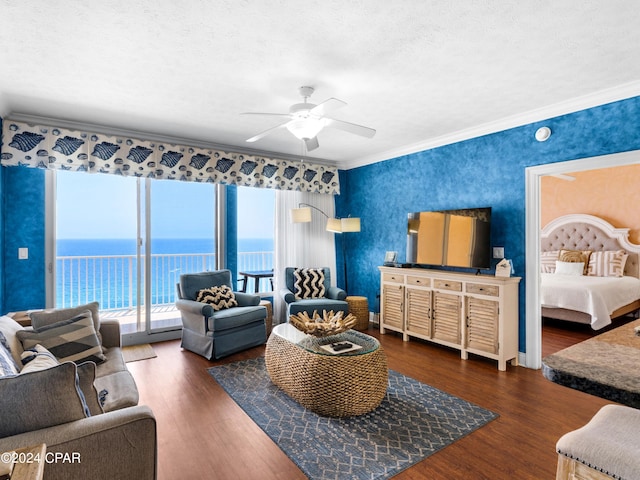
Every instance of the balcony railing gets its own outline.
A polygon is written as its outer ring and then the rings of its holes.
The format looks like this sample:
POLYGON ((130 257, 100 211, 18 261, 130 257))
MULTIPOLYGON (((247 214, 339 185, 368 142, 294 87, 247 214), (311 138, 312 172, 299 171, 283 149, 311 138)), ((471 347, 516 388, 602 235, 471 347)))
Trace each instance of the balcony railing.
MULTIPOLYGON (((73 306, 94 301, 98 301, 102 310, 115 310, 135 308, 143 299, 143 289, 138 296, 138 269, 144 276, 145 264, 144 256, 140 260, 140 269, 136 255, 107 255, 105 256, 60 256, 56 258, 56 306, 60 308, 73 306)), ((151 305, 161 305, 175 303, 176 285, 181 274, 198 272, 215 269, 216 254, 152 254, 151 259, 151 305)), ((238 252, 238 271, 249 270, 267 270, 273 268, 273 252, 268 251, 260 252, 238 252)))

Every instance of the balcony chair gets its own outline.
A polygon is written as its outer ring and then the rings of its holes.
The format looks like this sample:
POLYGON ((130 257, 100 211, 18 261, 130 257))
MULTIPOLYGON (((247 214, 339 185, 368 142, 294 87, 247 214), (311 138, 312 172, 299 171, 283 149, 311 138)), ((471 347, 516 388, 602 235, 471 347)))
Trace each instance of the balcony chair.
POLYGON ((342 311, 345 316, 348 312, 348 304, 345 299, 347 295, 345 291, 339 287, 331 286, 330 269, 326 267, 311 270, 321 270, 324 275, 324 292, 321 297, 317 294, 306 292, 306 294, 299 289, 296 291, 294 271, 299 269, 292 267, 285 267, 285 282, 286 288, 281 289, 280 293, 287 306, 287 321, 292 316, 304 311, 311 316, 315 310, 321 316, 324 310, 337 312, 342 311))
POLYGON ((231 273, 228 269, 216 271, 188 274, 182 274, 177 285, 177 294, 176 307, 181 313, 183 325, 181 346, 210 360, 220 358, 248 348, 266 343, 266 323, 267 311, 265 307, 259 305, 261 296, 238 292, 232 292, 238 305, 226 308, 210 303, 203 303, 196 300, 200 291, 207 288, 226 286, 232 289, 231 273))

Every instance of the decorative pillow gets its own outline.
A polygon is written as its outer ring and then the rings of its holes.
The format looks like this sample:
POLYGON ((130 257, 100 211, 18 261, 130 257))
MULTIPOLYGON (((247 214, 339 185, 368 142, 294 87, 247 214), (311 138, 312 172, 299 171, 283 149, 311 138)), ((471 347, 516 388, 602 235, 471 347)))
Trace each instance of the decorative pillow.
POLYGON ((60 362, 55 357, 55 356, 40 344, 36 344, 33 348, 26 350, 22 353, 22 362, 24 366, 20 369, 20 374, 23 374, 46 369, 57 366, 60 362))
POLYGON ((588 265, 590 256, 592 251, 588 250, 586 251, 568 250, 562 249, 559 254, 558 260, 564 262, 583 263, 584 267, 583 275, 587 274, 588 265))
POLYGON ((214 311, 218 311, 220 310, 238 306, 238 303, 233 292, 230 287, 226 285, 216 286, 200 290, 196 297, 196 301, 212 305, 214 311))
POLYGON ((294 294, 297 299, 322 298, 325 297, 325 285, 324 287, 325 277, 322 269, 304 268, 293 270, 294 282, 294 294))
POLYGON ((89 413, 78 385, 78 380, 75 363, 67 362, 48 369, 0 379, 0 412, 2 412, 2 421, 0 421, 0 438, 6 437, 66 423, 88 417, 89 413))
POLYGON ((16 333, 22 344, 24 349, 28 349, 40 344, 51 352, 60 362, 70 361, 78 363, 85 361, 92 361, 96 363, 102 363, 106 358, 103 352, 95 330, 91 312, 88 310, 73 318, 46 326, 34 331, 23 330, 16 333))
POLYGON ((584 264, 582 262, 578 263, 579 262, 570 262, 556 261, 556 267, 555 274, 581 276, 583 275, 584 268, 584 264))
POLYGON ((16 335, 18 331, 24 330, 24 327, 17 323, 15 320, 8 316, 0 316, 0 331, 6 339, 8 347, 13 357, 16 367, 21 366, 21 358, 22 346, 16 335))
POLYGON ((29 315, 34 330, 38 330, 49 325, 73 318, 81 314, 87 310, 91 312, 96 333, 102 345, 102 338, 100 333, 99 302, 92 302, 87 304, 69 308, 49 310, 44 310, 32 312, 29 315))
POLYGON ((556 262, 559 256, 559 250, 554 250, 556 251, 551 251, 541 252, 540 262, 541 266, 541 273, 554 273, 556 266, 556 262))
POLYGON ((4 335, 0 331, 0 377, 14 375, 18 375, 18 369, 13 358, 12 354, 6 339, 4 335))
POLYGON ((628 254, 623 250, 616 251, 599 251, 593 252, 590 258, 587 271, 587 275, 593 276, 612 277, 622 277, 624 274, 624 269, 628 256, 628 254))

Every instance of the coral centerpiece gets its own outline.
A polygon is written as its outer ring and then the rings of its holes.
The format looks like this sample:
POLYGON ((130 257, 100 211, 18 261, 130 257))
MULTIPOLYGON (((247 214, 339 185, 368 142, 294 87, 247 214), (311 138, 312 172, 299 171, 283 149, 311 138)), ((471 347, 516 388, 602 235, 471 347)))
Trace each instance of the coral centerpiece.
POLYGON ((337 334, 350 329, 356 324, 357 319, 354 315, 350 314, 343 318, 343 312, 339 311, 336 313, 332 310, 328 312, 324 309, 322 317, 314 310, 313 314, 311 318, 307 312, 301 312, 295 315, 291 315, 289 320, 292 325, 304 333, 318 337, 323 337, 337 334))

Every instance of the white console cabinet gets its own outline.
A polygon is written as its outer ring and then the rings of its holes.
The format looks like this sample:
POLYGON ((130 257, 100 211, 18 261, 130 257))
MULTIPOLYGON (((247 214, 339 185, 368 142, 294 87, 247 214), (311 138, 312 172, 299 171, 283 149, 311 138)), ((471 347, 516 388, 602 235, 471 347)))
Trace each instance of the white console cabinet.
POLYGON ((497 360, 499 370, 506 370, 507 360, 517 366, 518 352, 518 292, 520 277, 500 277, 416 268, 398 268, 381 266, 381 298, 380 331, 383 335, 388 330, 401 332, 405 341, 415 337, 459 349, 463 359, 468 359, 468 352, 497 360))

